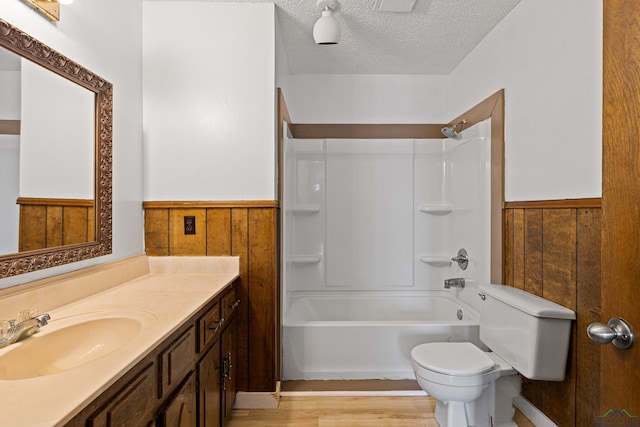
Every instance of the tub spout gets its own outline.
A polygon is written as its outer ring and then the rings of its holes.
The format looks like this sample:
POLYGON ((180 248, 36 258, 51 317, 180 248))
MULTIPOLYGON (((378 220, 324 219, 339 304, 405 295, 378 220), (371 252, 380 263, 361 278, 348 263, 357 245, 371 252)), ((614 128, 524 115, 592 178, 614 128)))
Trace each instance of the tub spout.
POLYGON ((444 288, 447 289, 454 287, 464 288, 465 286, 465 279, 463 278, 453 278, 449 279, 445 279, 444 284, 444 288))

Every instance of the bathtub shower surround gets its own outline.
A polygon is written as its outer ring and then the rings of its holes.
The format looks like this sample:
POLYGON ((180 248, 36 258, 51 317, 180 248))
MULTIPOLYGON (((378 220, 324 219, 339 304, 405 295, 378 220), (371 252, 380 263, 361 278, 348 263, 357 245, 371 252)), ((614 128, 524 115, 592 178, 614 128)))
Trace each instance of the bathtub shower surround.
POLYGON ((488 120, 463 131, 460 139, 422 140, 400 139, 363 140, 349 139, 290 139, 285 141, 283 206, 284 210, 283 245, 284 379, 413 378, 409 355, 412 344, 429 341, 474 341, 478 332, 475 326, 478 283, 489 283, 490 265, 490 124, 488 120), (462 247, 470 254, 468 268, 463 271, 452 259, 462 247), (444 279, 465 278, 466 288, 444 289, 444 279), (458 309, 466 313, 462 321, 456 317, 458 309), (367 353, 381 356, 366 359, 367 353))

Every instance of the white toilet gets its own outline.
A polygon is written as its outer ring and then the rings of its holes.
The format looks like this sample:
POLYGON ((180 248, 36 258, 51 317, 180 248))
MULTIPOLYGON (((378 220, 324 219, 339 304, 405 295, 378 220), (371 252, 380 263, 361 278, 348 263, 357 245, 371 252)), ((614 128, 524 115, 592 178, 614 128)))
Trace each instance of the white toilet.
POLYGON ((486 353, 471 343, 461 342, 428 343, 416 346, 411 352, 412 365, 418 382, 427 393, 437 400, 435 417, 441 427, 458 427, 479 426, 496 427, 517 426, 513 421, 514 409, 511 400, 520 394, 520 380, 518 372, 529 379, 559 381, 564 379, 571 329, 571 320, 576 318, 574 312, 557 304, 516 288, 500 285, 482 285, 479 290, 480 304, 480 339, 491 351, 486 353))

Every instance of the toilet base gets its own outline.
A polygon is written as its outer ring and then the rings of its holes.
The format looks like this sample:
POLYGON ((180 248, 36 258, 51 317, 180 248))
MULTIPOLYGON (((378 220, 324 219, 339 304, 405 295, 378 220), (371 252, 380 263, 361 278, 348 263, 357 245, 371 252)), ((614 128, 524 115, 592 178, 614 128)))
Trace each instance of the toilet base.
POLYGON ((436 400, 435 418, 441 427, 518 427, 513 420, 515 409, 512 402, 514 397, 520 394, 520 377, 516 375, 505 375, 490 383, 477 400, 468 403, 452 401, 447 402, 436 400))

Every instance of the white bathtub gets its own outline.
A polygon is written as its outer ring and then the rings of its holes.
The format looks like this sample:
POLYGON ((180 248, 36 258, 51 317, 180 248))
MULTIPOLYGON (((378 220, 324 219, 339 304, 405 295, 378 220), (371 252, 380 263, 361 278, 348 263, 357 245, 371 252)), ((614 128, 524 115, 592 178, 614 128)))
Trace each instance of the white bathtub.
POLYGON ((410 351, 416 345, 427 342, 466 341, 479 345, 478 314, 472 307, 445 291, 412 292, 402 296, 390 296, 384 293, 312 293, 292 296, 284 316, 283 335, 283 378, 288 379, 415 379, 410 360, 410 351), (457 311, 462 309, 462 319, 458 320, 457 311))

